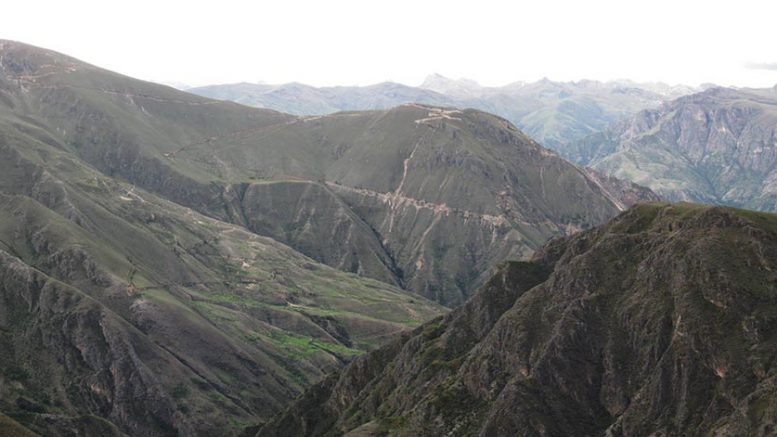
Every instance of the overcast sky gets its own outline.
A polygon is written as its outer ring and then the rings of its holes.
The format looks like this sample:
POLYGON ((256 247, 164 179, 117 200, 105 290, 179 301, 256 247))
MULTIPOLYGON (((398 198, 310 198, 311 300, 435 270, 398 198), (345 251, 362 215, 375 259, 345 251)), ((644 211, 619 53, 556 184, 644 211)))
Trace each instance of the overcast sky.
POLYGON ((659 81, 695 85, 706 82, 739 86, 772 86, 777 83, 777 2, 769 0, 703 1, 665 0, 489 1, 386 0, 250 1, 221 0, 212 2, 147 0, 120 1, 4 1, 0 38, 16 40, 60 51, 100 66, 142 79, 198 85, 242 81, 276 83, 295 81, 316 85, 364 85, 390 80, 417 86, 430 73, 470 78, 486 85, 500 85, 519 80, 534 80, 544 77, 560 80, 631 78, 640 81, 659 81))

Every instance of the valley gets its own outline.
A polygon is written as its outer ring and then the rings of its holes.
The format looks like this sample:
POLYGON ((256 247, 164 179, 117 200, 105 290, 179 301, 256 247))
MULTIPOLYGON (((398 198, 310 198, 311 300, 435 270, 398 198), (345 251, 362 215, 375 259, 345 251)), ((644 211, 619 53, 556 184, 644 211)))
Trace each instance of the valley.
POLYGON ((388 82, 366 87, 312 87, 297 83, 216 85, 183 91, 113 72, 57 52, 9 40, 0 40, 0 436, 177 436, 654 435, 772 435, 775 428, 775 304, 777 224, 775 205, 776 89, 671 86, 656 82, 539 80, 492 87, 433 74, 419 88, 388 82))

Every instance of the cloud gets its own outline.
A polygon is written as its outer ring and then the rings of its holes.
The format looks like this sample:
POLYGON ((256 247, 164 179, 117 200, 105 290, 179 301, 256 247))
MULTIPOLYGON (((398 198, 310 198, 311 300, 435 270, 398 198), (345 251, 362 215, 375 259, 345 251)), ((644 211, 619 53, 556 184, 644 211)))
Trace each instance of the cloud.
POLYGON ((770 70, 777 71, 777 62, 747 62, 743 65, 746 69, 757 70, 770 70))

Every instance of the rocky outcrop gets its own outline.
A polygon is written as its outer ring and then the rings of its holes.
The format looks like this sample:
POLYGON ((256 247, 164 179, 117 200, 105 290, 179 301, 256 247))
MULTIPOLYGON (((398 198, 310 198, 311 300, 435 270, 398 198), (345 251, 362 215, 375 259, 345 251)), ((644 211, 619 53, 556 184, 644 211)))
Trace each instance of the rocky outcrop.
POLYGON ((507 263, 467 304, 442 318, 436 319, 378 351, 361 358, 307 392, 299 401, 260 430, 259 435, 434 435, 771 435, 775 428, 774 340, 773 315, 777 302, 774 288, 777 253, 777 216, 686 204, 638 205, 604 226, 547 244, 529 263, 507 263))

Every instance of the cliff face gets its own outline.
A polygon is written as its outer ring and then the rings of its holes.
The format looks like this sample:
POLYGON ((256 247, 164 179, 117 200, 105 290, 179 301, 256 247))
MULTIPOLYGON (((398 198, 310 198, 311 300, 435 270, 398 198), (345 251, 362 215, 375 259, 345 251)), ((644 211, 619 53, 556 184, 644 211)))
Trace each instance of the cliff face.
POLYGON ((263 428, 258 435, 338 435, 352 431, 354 435, 578 435, 771 435, 776 421, 777 383, 774 378, 777 334, 774 322, 777 305, 777 217, 766 214, 685 204, 639 205, 604 226, 547 244, 529 263, 508 263, 464 306, 429 323, 378 351, 361 358, 307 392, 295 405, 263 428))
POLYGON ((591 166, 601 172, 632 181, 648 187, 667 199, 730 205, 763 210, 777 210, 777 203, 774 166, 777 161, 777 94, 774 89, 746 89, 740 90, 715 88, 704 92, 680 98, 654 110, 643 111, 632 118, 570 146, 568 157, 574 161, 591 166))

